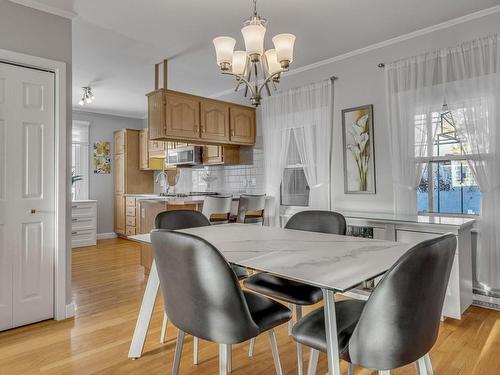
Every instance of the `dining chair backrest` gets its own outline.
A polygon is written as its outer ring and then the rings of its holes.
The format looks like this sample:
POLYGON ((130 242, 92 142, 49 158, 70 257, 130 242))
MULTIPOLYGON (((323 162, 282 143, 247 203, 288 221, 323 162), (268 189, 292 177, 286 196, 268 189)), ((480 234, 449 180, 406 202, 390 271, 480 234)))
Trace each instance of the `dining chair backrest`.
POLYGON ((259 333, 259 329, 252 318, 245 298, 241 290, 239 282, 227 261, 215 247, 203 239, 192 235, 178 232, 162 230, 153 230, 150 234, 167 316, 177 328, 194 336, 221 344, 232 344, 242 342, 254 337, 259 333))
POLYGON ((424 241, 414 246, 395 263, 376 287, 369 298, 357 325, 349 342, 348 351, 351 363, 368 368, 383 370, 394 369, 416 361, 429 352, 437 338, 444 300, 457 244, 456 235, 448 234, 437 238, 424 241))
POLYGON ((292 216, 288 221, 285 226, 286 229, 291 229, 315 232, 334 234, 345 235, 347 226, 344 216, 339 213, 331 211, 311 210, 299 212, 292 216))
POLYGON ((257 212, 259 218, 263 221, 264 208, 265 210, 266 195, 257 195, 241 194, 239 200, 237 220, 238 223, 246 223, 247 214, 250 212, 257 212))
POLYGON ((198 211, 190 210, 176 210, 174 211, 168 211, 162 212, 157 215, 155 219, 154 228, 157 229, 162 229, 175 230, 191 228, 196 227, 207 226, 211 225, 209 221, 203 214, 198 211))
POLYGON ((209 220, 211 219, 212 215, 216 214, 223 215, 229 220, 229 216, 231 211, 232 196, 206 196, 204 199, 202 211, 203 215, 209 220))

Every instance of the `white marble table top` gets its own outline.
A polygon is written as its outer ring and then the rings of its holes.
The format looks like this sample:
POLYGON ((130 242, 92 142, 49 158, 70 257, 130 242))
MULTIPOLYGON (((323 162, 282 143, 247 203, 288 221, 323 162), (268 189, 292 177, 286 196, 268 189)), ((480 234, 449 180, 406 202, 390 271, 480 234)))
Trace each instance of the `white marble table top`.
MULTIPOLYGON (((319 287, 344 292, 364 281, 380 275, 389 269, 412 245, 401 243, 319 233, 245 224, 224 224, 205 227, 193 228, 179 231, 198 236, 213 244, 229 262, 251 269, 266 272, 319 287)), ((150 234, 144 234, 128 237, 133 240, 150 243, 150 234)))

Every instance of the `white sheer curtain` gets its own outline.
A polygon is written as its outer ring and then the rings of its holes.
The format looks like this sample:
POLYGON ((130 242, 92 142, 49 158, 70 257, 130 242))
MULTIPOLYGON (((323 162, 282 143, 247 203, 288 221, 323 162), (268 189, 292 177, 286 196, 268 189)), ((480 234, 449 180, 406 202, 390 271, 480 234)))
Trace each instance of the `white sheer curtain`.
POLYGON ((470 156, 469 164, 481 191, 481 212, 478 221, 478 247, 476 264, 478 280, 482 288, 500 290, 500 128, 500 119, 499 115, 500 105, 500 47, 497 35, 490 37, 465 43, 456 48, 449 50, 446 56, 447 70, 446 96, 462 142, 464 152, 470 156))
POLYGON ((275 196, 275 225, 278 221, 280 186, 290 145, 291 132, 293 132, 301 162, 310 189, 310 208, 328 209, 330 200, 329 177, 331 134, 332 92, 331 79, 296 89, 286 91, 265 99, 262 106, 266 187, 267 194, 275 196))
POLYGON ((395 199, 394 203, 395 213, 403 215, 415 215, 417 211, 416 202, 416 192, 423 170, 423 164, 416 161, 430 155, 431 149, 429 140, 433 137, 432 117, 432 110, 443 105, 445 92, 442 84, 445 73, 445 69, 439 56, 441 52, 434 52, 425 55, 402 60, 387 65, 385 73, 386 77, 387 105, 391 157, 395 199))
POLYGON ((420 126, 418 122, 429 124, 431 110, 446 102, 452 112, 456 127, 469 163, 481 191, 481 213, 478 219, 478 231, 477 274, 478 280, 484 289, 500 289, 500 130, 496 130, 500 123, 500 48, 497 35, 468 42, 455 47, 396 62, 387 66, 386 77, 389 122, 393 168, 393 177, 395 184, 395 213, 416 214, 416 189, 421 175, 422 167, 417 161, 431 153, 432 141, 434 137, 432 126, 420 126))

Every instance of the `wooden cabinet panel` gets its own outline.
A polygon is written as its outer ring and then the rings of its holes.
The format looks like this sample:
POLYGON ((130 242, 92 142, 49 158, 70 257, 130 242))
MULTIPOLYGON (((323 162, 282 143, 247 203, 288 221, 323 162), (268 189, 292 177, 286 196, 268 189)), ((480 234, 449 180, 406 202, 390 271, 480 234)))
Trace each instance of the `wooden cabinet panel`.
POLYGON ((135 227, 136 225, 136 218, 135 216, 131 217, 133 216, 126 216, 126 225, 131 227, 135 227))
POLYGON ((149 138, 148 129, 144 129, 140 131, 139 136, 139 167, 141 170, 145 170, 149 169, 149 146, 148 148, 149 138))
POLYGON ((160 138, 165 136, 166 132, 165 125, 165 109, 164 90, 158 90, 148 94, 148 119, 149 139, 155 139, 160 138))
POLYGON ((166 126, 166 135, 172 138, 187 139, 200 139, 200 101, 194 97, 175 94, 166 94, 165 114, 166 126))
POLYGON ((139 219, 140 224, 139 233, 149 233, 154 227, 154 221, 158 213, 166 211, 167 209, 166 203, 162 201, 149 201, 145 200, 140 202, 140 221, 139 219))
POLYGON ((149 141, 149 151, 150 153, 155 152, 161 152, 165 151, 165 145, 163 141, 159 141, 151 140, 153 141, 149 141))
POLYGON ((255 110, 251 108, 247 108, 231 106, 230 109, 230 138, 231 142, 243 144, 255 144, 256 127, 255 118, 255 110))
POLYGON ((126 197, 126 207, 134 207, 135 209, 136 203, 136 198, 134 197, 126 197))
POLYGON ((226 142, 229 141, 229 105, 222 102, 209 100, 203 100, 201 103, 201 139, 205 140, 226 142))
POLYGON ((125 151, 125 131, 121 130, 120 131, 116 131, 114 134, 114 154, 123 154, 125 151))
POLYGON ((203 164, 207 165, 226 164, 238 164, 240 160, 239 155, 239 146, 220 146, 208 145, 203 147, 203 164))
POLYGON ((114 229, 115 233, 120 234, 125 234, 125 200, 123 196, 118 194, 119 195, 115 195, 114 204, 114 229))
POLYGON ((125 172, 126 174, 125 165, 125 154, 114 154, 114 176, 115 194, 125 194, 125 183, 126 177, 125 172))

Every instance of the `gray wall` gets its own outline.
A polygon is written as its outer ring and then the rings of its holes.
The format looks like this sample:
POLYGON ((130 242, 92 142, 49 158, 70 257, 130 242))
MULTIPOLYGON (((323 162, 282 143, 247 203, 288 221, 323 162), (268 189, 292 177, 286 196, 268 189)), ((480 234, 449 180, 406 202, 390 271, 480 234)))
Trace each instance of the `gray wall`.
MULTIPOLYGON (((392 211, 394 199, 391 166, 391 159, 389 151, 385 93, 384 72, 376 66, 381 62, 388 62, 441 48, 454 46, 461 42, 495 33, 500 33, 500 12, 488 16, 434 32, 343 60, 300 73, 290 75, 284 74, 280 84, 280 89, 298 87, 334 76, 339 78, 335 84, 332 168, 332 200, 334 209, 369 211, 392 211), (374 104, 375 159, 376 165, 376 179, 377 195, 352 195, 344 194, 341 125, 341 110, 365 104, 374 104)), ((235 93, 220 99, 238 102, 242 102, 241 93, 235 93)), ((300 54, 300 43, 295 48, 295 53, 300 54)))
POLYGON ((111 152, 113 156, 113 131, 125 128, 141 129, 143 125, 143 120, 139 119, 130 118, 77 111, 73 111, 73 120, 86 121, 90 122, 89 135, 90 154, 89 171, 89 199, 93 199, 97 200, 97 209, 98 213, 97 220, 97 233, 109 233, 113 232, 114 210, 114 187, 113 183, 114 161, 112 157, 111 174, 94 174, 92 161, 93 145, 95 141, 109 141, 111 144, 111 152))
MULTIPOLYGON (((66 163, 68 176, 70 175, 71 161, 70 147, 71 141, 71 120, 72 116, 71 107, 71 97, 72 77, 71 73, 72 51, 72 25, 70 20, 9 2, 0 0, 0 48, 30 55, 65 62, 67 66, 67 126, 68 130, 66 144, 68 150, 66 163)), ((71 194, 67 195, 67 223, 66 227, 67 239, 67 285, 66 298, 67 302, 71 302, 71 219, 70 204, 71 194)), ((71 185, 69 177, 67 183, 67 191, 71 192, 71 185)))

